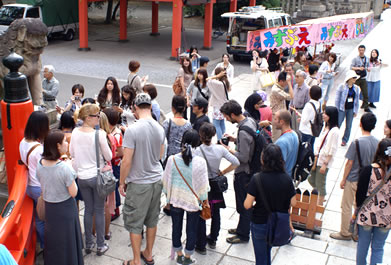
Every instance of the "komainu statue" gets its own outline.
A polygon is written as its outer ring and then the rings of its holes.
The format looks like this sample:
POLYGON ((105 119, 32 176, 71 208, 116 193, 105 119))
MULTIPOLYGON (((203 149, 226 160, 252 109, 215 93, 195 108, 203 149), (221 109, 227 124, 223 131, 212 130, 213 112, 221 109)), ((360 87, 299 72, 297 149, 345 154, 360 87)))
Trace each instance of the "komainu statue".
POLYGON ((26 18, 24 19, 18 19, 11 23, 8 29, 0 37, 0 94, 2 99, 4 95, 3 79, 9 70, 2 63, 2 59, 10 53, 12 49, 24 58, 24 65, 18 70, 22 73, 26 75, 28 79, 28 83, 32 99, 34 105, 42 105, 42 84, 40 74, 42 67, 41 59, 40 56, 47 45, 47 33, 48 31, 46 25, 38 18, 26 18))

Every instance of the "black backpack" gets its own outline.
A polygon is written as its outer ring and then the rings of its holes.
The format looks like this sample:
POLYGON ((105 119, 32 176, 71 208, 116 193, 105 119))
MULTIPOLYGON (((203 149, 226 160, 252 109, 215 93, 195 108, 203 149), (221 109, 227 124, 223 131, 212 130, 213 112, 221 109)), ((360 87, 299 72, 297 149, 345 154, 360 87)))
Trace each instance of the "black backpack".
POLYGON ((250 174, 258 173, 261 169, 261 154, 263 150, 263 149, 267 144, 265 139, 262 133, 262 129, 260 129, 257 123, 257 130, 255 131, 251 128, 247 126, 244 125, 239 127, 239 131, 242 130, 246 132, 251 135, 254 139, 254 150, 253 154, 249 163, 250 169, 250 174))
POLYGON ((313 150, 311 144, 307 142, 303 142, 301 138, 301 133, 297 132, 296 132, 298 136, 299 140, 299 144, 297 160, 292 172, 292 177, 296 185, 296 186, 301 182, 305 181, 307 179, 311 172, 312 167, 314 163, 314 158, 315 158, 313 150))
POLYGON ((314 137, 318 137, 320 134, 322 130, 323 126, 323 120, 322 115, 321 108, 320 106, 319 111, 317 110, 314 104, 315 103, 309 102, 312 106, 315 112, 315 115, 314 122, 311 122, 310 120, 312 134, 314 137))

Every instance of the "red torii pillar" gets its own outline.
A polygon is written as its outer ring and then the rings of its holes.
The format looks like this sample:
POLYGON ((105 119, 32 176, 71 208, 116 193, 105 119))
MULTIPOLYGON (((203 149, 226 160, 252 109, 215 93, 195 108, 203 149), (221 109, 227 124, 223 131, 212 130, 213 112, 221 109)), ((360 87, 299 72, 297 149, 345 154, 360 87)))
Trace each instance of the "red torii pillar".
POLYGON ((230 3, 230 12, 236 12, 237 10, 237 0, 231 0, 230 3))
POLYGON ((88 46, 88 3, 87 5, 88 0, 79 0, 79 46, 78 50, 81 51, 89 51, 90 49, 88 46))
POLYGON ((127 41, 127 13, 128 1, 126 0, 120 0, 120 41, 127 41))
POLYGON ((181 42, 182 22, 182 18, 183 4, 182 0, 173 0, 173 6, 172 33, 172 42, 171 55, 170 59, 174 60, 178 57, 181 52, 180 50, 181 42))
POLYGON ((216 0, 211 0, 210 2, 205 5, 205 10, 204 29, 204 38, 203 49, 211 49, 212 47, 212 40, 211 36, 212 36, 213 10, 213 5, 215 1, 216 0))
POLYGON ((256 0, 250 0, 249 6, 255 6, 256 4, 256 0))
POLYGON ((161 34, 158 31, 158 24, 159 6, 159 2, 152 2, 152 31, 150 35, 153 36, 157 36, 161 34))

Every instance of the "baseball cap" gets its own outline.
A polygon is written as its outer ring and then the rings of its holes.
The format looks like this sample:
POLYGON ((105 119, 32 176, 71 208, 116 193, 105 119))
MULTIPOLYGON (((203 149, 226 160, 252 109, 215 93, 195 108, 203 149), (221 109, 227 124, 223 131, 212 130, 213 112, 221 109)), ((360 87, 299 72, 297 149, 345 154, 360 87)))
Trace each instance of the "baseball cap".
POLYGON ((145 93, 139 93, 138 95, 137 93, 136 99, 135 97, 134 103, 137 107, 138 106, 142 104, 147 104, 151 105, 151 96, 150 98, 149 94, 145 93))
POLYGON ((200 65, 204 65, 202 64, 206 63, 210 61, 208 57, 204 56, 201 56, 200 59, 200 65))
POLYGON ((200 98, 196 98, 194 101, 194 104, 193 105, 206 109, 207 108, 209 103, 208 102, 205 98, 198 97, 200 98))

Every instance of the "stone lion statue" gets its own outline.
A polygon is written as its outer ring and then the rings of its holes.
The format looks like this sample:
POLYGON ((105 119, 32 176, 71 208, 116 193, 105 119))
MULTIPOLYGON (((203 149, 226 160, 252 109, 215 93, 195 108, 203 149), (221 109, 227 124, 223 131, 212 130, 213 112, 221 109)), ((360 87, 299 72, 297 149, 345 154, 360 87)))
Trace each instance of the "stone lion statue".
POLYGON ((44 48, 48 45, 47 38, 48 29, 44 23, 38 18, 26 18, 24 19, 18 19, 11 23, 8 29, 0 37, 0 94, 2 98, 4 94, 3 77, 10 71, 2 64, 2 60, 5 56, 9 55, 12 49, 24 58, 24 63, 19 71, 27 76, 28 80, 28 83, 32 99, 34 105, 42 105, 42 84, 40 74, 42 67, 40 55, 42 54, 44 48))

